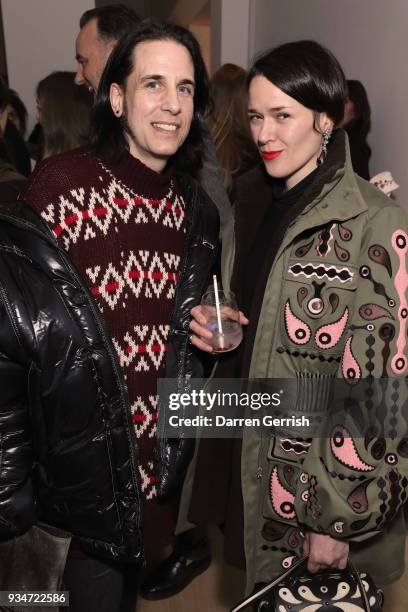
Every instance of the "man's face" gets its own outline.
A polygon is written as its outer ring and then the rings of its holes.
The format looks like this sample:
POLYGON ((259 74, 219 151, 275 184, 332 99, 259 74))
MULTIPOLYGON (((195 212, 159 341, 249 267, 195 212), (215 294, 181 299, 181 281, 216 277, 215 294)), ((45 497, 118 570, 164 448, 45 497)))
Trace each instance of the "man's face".
POLYGON ((193 116, 194 104, 194 66, 189 52, 183 45, 171 40, 140 42, 133 51, 133 71, 128 78, 125 85, 125 91, 116 83, 111 84, 110 100, 113 110, 118 117, 125 115, 129 133, 126 134, 129 144, 130 153, 156 172, 161 172, 170 156, 174 155, 184 142, 189 132, 193 116))
POLYGON ((108 58, 117 41, 106 41, 98 35, 97 24, 96 18, 89 21, 80 31, 76 40, 76 59, 78 63, 78 67, 75 79, 76 85, 85 85, 95 93, 97 91, 100 79, 108 58))

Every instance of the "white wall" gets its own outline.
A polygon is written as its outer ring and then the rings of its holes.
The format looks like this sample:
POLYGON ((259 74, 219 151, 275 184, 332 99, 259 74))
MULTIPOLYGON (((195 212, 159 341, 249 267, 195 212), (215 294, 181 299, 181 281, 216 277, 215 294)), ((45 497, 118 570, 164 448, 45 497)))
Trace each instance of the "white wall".
POLYGON ((212 72, 216 70, 224 63, 234 63, 239 65, 246 69, 248 65, 250 53, 249 44, 252 23, 250 17, 250 10, 251 0, 211 0, 212 53, 212 72))
POLYGON ((386 169, 390 169, 401 188, 396 192, 396 199, 408 210, 408 124, 407 111, 408 89, 408 47, 407 40, 408 0, 394 0, 387 2, 378 0, 251 0, 251 10, 253 22, 253 36, 251 40, 251 53, 253 54, 280 43, 303 38, 312 38, 330 48, 338 58, 348 78, 360 79, 366 87, 372 108, 372 131, 369 139, 373 153, 370 165, 371 175, 386 169))
POLYGON ((93 0, 2 0, 2 9, 8 72, 10 86, 17 91, 27 107, 29 115, 28 133, 35 122, 35 91, 37 82, 55 70, 76 70, 74 42, 77 35, 79 18, 84 11, 95 6, 93 0))

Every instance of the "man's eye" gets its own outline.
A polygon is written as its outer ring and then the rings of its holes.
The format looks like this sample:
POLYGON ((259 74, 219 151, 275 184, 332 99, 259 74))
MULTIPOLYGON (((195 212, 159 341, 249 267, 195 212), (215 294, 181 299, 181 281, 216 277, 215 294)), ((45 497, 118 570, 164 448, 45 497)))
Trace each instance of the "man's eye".
POLYGON ((146 88, 153 89, 151 90, 159 89, 160 85, 160 83, 156 81, 150 81, 146 83, 146 88))
POLYGON ((182 85, 178 87, 178 90, 182 95, 191 96, 193 95, 193 88, 190 86, 184 85, 182 85))

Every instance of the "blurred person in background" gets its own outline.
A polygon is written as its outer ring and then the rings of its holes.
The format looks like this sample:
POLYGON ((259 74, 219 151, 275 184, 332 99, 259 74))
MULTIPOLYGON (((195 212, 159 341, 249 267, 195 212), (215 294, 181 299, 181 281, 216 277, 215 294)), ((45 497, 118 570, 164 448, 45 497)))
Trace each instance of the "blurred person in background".
POLYGON ((75 43, 78 66, 74 81, 78 85, 84 85, 92 92, 96 94, 102 73, 110 54, 120 38, 127 34, 140 24, 141 19, 137 13, 123 4, 115 4, 87 10, 82 15, 79 22, 80 30, 75 43))
POLYGON ((8 120, 13 123, 22 136, 25 137, 26 128, 28 115, 27 110, 23 102, 19 96, 15 91, 10 89, 10 94, 9 103, 7 106, 8 116, 8 120))
POLYGON ((43 159, 56 154, 71 150, 86 144, 89 135, 90 115, 93 104, 93 96, 86 88, 78 87, 74 82, 75 73, 66 71, 60 71, 52 73, 38 83, 37 90, 37 117, 43 131, 43 159))
POLYGON ((234 64, 226 63, 215 72, 210 81, 210 90, 212 102, 212 108, 206 119, 207 126, 213 139, 217 156, 223 177, 224 185, 230 196, 235 178, 254 167, 261 160, 250 133, 247 111, 246 73, 244 69, 234 64))
POLYGON ((9 106, 12 96, 10 91, 4 82, 5 81, 0 80, 0 181, 2 184, 0 194, 3 199, 7 197, 10 180, 13 184, 19 184, 24 177, 16 168, 12 161, 8 146, 4 136, 8 125, 9 106), (7 189, 5 186, 7 183, 7 189))
POLYGON ((348 134, 352 163, 354 171, 360 176, 366 180, 370 180, 369 166, 369 162, 371 155, 371 150, 367 140, 368 135, 371 128, 371 110, 366 90, 361 82, 357 80, 347 80, 348 95, 345 105, 344 117, 340 125, 348 134))
POLYGON ((7 153, 7 157, 19 174, 23 175, 26 177, 30 174, 31 170, 30 158, 27 147, 24 141, 24 137, 14 123, 8 119, 13 99, 15 100, 15 93, 10 90, 4 81, 0 79, 3 98, 5 100, 4 95, 6 95, 7 101, 2 109, 1 128, 3 143, 7 153))

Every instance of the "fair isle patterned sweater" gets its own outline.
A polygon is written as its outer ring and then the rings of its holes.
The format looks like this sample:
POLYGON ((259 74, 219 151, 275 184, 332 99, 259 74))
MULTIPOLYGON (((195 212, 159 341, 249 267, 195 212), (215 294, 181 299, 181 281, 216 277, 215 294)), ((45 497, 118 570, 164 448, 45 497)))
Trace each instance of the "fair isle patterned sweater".
POLYGON ((129 154, 123 162, 108 166, 85 148, 46 159, 37 169, 24 192, 24 199, 38 210, 73 261, 96 300, 112 338, 128 389, 132 415, 139 446, 139 475, 145 506, 144 521, 146 553, 148 557, 170 541, 173 524, 173 510, 168 506, 157 503, 152 457, 155 442, 157 407, 157 378, 163 376, 169 326, 185 240, 185 204, 169 174, 157 174, 129 154))

